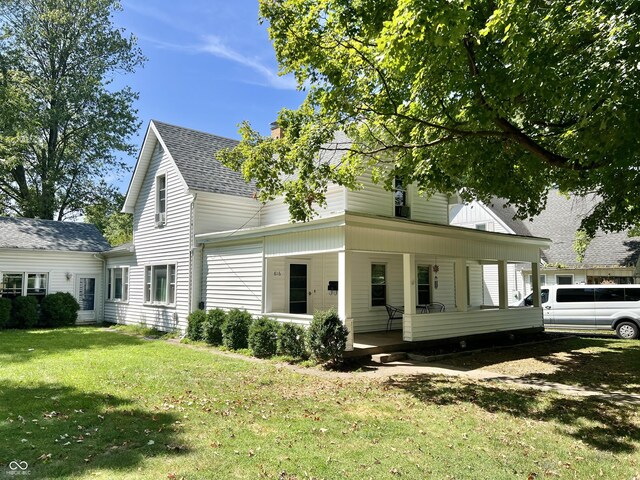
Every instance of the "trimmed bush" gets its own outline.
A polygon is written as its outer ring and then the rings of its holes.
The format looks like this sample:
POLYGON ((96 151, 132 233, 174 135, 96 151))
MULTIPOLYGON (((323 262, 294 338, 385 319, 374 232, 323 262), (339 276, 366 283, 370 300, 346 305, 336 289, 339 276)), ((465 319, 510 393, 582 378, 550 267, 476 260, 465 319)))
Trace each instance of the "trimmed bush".
POLYGON ((188 315, 187 320, 188 324, 187 328, 186 335, 190 340, 197 341, 203 340, 203 331, 202 329, 207 317, 205 312, 202 310, 196 310, 188 315))
POLYGON ((343 324, 335 310, 332 309, 327 311, 317 311, 314 315, 313 319, 307 333, 309 347, 312 355, 318 362, 334 365, 340 364, 342 358, 342 354, 346 347, 348 330, 343 324))
POLYGON ((278 350, 282 355, 286 355, 295 358, 305 358, 307 354, 305 343, 306 330, 303 327, 292 323, 285 323, 280 327, 278 342, 278 350))
POLYGON ((244 349, 248 347, 248 338, 249 328, 252 321, 252 318, 250 314, 244 310, 232 309, 228 314, 227 320, 224 324, 222 329, 223 337, 223 345, 228 348, 234 350, 244 349))
POLYGON ((202 334, 203 340, 209 344, 217 346, 223 344, 223 337, 222 328, 227 319, 227 315, 226 312, 220 309, 212 309, 207 313, 205 321, 202 326, 202 334))
POLYGON ((253 355, 260 358, 267 358, 277 354, 279 323, 274 320, 267 317, 262 317, 253 321, 249 329, 248 342, 249 348, 253 351, 253 355))
POLYGON ((80 307, 74 296, 67 292, 58 292, 48 295, 42 300, 41 309, 41 322, 43 326, 56 327, 74 325, 77 319, 77 315, 80 307))
POLYGON ((7 328, 10 324, 11 320, 11 316, 12 304, 11 300, 6 298, 0 298, 0 329, 7 328))
POLYGON ((12 303, 12 313, 9 328, 34 328, 39 322, 38 302, 35 297, 29 296, 19 296, 14 299, 12 303))

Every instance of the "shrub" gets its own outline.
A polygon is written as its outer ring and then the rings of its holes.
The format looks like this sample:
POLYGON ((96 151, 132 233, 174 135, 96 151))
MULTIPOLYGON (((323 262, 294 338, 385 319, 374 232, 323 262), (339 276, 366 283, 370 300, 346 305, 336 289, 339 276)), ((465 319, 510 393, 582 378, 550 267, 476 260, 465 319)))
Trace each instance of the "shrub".
POLYGON ((0 298, 0 329, 6 328, 10 325, 11 319, 11 315, 12 303, 10 299, 4 298, 0 298))
POLYGON ((202 336, 204 341, 212 345, 221 345, 223 342, 223 337, 222 328, 227 319, 227 316, 226 312, 220 309, 212 309, 207 313, 205 321, 202 326, 202 336))
POLYGON ((18 328, 31 328, 37 325, 39 321, 38 303, 35 297, 29 296, 20 296, 13 299, 12 312, 12 316, 9 327, 18 328))
POLYGON ((202 328, 204 323, 206 320, 206 313, 202 310, 196 310, 188 315, 187 320, 188 323, 187 328, 186 335, 190 340, 196 341, 203 340, 202 328))
POLYGON ((334 365, 338 364, 342 359, 342 354, 346 347, 348 330, 343 324, 336 311, 332 309, 327 311, 317 311, 314 315, 312 322, 307 333, 310 351, 312 355, 317 361, 334 365))
POLYGON ((277 353, 278 334, 279 328, 279 323, 274 320, 267 317, 262 317, 253 321, 249 329, 248 340, 249 347, 253 352, 254 356, 261 358, 271 357, 277 353))
POLYGON ((298 325, 291 323, 285 323, 280 327, 278 342, 278 350, 281 354, 293 357, 294 358, 305 358, 307 355, 305 344, 305 329, 298 325))
POLYGON ((250 325, 252 320, 251 316, 248 312, 237 309, 233 309, 228 313, 228 317, 222 328, 224 346, 230 349, 235 350, 243 349, 248 347, 248 334, 250 325))
POLYGON ((80 307, 74 296, 67 292, 57 292, 48 295, 42 300, 41 311, 41 320, 43 326, 57 327, 71 325, 75 324, 80 307))

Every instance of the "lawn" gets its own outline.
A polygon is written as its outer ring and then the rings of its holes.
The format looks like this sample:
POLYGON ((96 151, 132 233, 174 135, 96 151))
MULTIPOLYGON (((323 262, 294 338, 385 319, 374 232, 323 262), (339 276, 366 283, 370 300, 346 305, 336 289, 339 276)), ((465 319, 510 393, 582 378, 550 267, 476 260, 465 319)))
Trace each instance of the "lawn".
POLYGON ((54 331, 0 331, 0 478, 19 478, 7 467, 10 462, 27 462, 31 478, 146 478, 355 479, 460 479, 595 478, 630 479, 640 475, 640 418, 637 406, 619 406, 596 401, 433 376, 366 379, 356 373, 348 378, 320 377, 294 373, 274 363, 243 360, 159 340, 151 341, 94 328, 73 328, 54 331))
POLYGON ((559 341, 517 346, 509 348, 480 352, 443 361, 451 366, 473 369, 479 368, 509 375, 515 375, 530 379, 562 383, 590 389, 616 391, 627 393, 640 394, 640 342, 636 340, 622 340, 615 338, 573 338, 559 341))

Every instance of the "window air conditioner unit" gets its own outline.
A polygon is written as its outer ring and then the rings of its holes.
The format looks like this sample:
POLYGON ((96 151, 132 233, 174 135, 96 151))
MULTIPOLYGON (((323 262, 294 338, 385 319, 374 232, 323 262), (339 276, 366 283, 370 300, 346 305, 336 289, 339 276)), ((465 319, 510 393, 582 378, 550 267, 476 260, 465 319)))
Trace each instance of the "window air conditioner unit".
POLYGON ((156 213, 155 216, 155 222, 156 226, 164 225, 166 221, 165 213, 156 213))
POLYGON ((406 218, 410 218, 410 207, 408 206, 396 206, 396 216, 399 217, 406 218))

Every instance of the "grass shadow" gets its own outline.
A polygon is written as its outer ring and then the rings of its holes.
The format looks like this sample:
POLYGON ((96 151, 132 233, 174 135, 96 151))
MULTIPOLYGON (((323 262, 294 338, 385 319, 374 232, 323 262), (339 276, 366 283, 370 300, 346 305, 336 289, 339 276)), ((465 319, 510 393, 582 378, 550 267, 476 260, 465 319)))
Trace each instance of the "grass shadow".
POLYGON ((129 345, 138 345, 144 342, 144 339, 123 335, 106 335, 104 328, 88 327, 69 327, 60 329, 5 330, 0 332, 0 365, 27 362, 34 359, 60 353, 65 353, 76 350, 86 350, 95 348, 104 349, 129 345))
POLYGON ((569 398, 533 390, 520 390, 500 387, 468 381, 453 380, 440 377, 419 375, 389 380, 390 386, 403 389, 425 404, 446 406, 469 402, 489 412, 506 414, 514 417, 554 423, 560 432, 599 450, 613 453, 622 452, 627 453, 634 452, 640 439, 640 427, 637 423, 637 405, 619 405, 604 401, 587 398, 569 398))
POLYGON ((180 443, 179 416, 170 413, 145 411, 132 404, 130 400, 107 394, 80 391, 61 384, 40 384, 25 386, 17 382, 4 382, 0 388, 0 478, 11 477, 8 466, 11 461, 27 462, 32 478, 67 478, 96 469, 107 469, 115 473, 135 469, 147 457, 178 455, 188 450, 180 443))
POLYGON ((492 365, 500 363, 521 361, 525 363, 528 359, 531 363, 530 372, 521 375, 524 380, 532 380, 561 383, 594 390, 613 391, 636 394, 640 393, 640 342, 601 338, 571 338, 566 340, 521 346, 493 351, 482 352, 454 359, 447 360, 443 362, 458 367, 469 369, 484 368, 491 370, 492 365), (534 371, 543 364, 547 372, 534 371))

